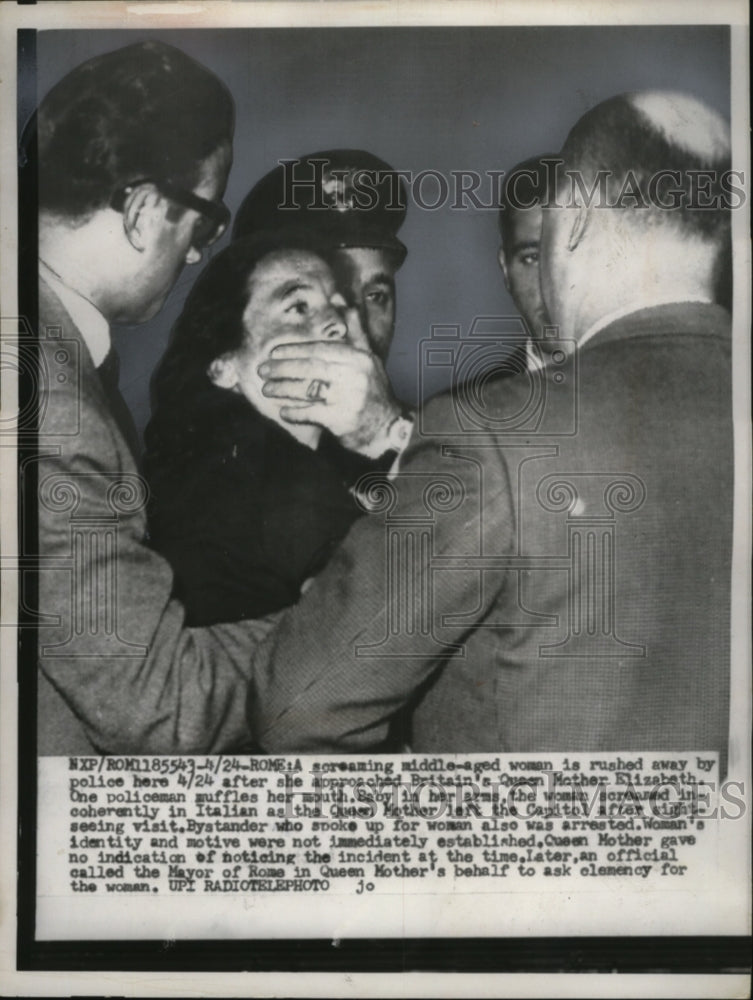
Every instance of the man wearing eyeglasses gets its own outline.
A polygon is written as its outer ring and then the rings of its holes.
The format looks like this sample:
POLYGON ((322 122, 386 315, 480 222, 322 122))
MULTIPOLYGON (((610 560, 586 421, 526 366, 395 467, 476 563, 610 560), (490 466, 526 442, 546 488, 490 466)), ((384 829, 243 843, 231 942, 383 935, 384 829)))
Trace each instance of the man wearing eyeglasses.
POLYGON ((38 750, 43 754, 215 752, 244 746, 246 731, 244 702, 251 647, 263 626, 253 624, 186 630, 182 605, 171 599, 172 577, 168 565, 145 545, 147 490, 129 446, 130 417, 117 389, 117 360, 110 345, 110 323, 142 323, 158 313, 184 266, 200 261, 202 249, 220 236, 230 217, 221 200, 232 158, 234 103, 225 86, 203 66, 162 42, 144 42, 102 55, 72 70, 42 101, 37 113, 39 240, 40 430, 37 490, 39 498, 39 612, 38 750))
MULTIPOLYGON (((136 322, 143 322, 153 317, 162 306, 185 264, 198 263, 202 258, 202 250, 214 243, 224 233, 230 218, 230 211, 223 203, 215 200, 219 186, 224 188, 232 157, 230 145, 222 145, 202 163, 198 176, 198 184, 193 191, 159 178, 146 177, 135 180, 116 192, 109 206, 123 216, 123 231, 132 247, 139 214, 146 206, 148 211, 153 205, 163 205, 165 222, 171 223, 161 231, 162 247, 156 239, 153 245, 145 247, 154 251, 152 255, 136 263, 134 276, 137 299, 130 313, 137 313, 136 322), (149 270, 144 266, 148 259, 150 263, 149 270)), ((134 247, 143 253, 140 245, 134 247)))

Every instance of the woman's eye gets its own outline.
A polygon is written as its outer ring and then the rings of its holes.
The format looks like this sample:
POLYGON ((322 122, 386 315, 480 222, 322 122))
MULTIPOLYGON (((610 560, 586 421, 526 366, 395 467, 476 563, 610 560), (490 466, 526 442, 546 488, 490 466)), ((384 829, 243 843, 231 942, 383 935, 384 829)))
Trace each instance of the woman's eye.
POLYGON ((527 266, 534 265, 538 264, 539 260, 539 256, 538 252, 530 252, 521 256, 521 262, 527 266))
POLYGON ((304 300, 296 300, 287 307, 286 306, 285 312, 301 316, 305 315, 308 311, 308 303, 304 300))

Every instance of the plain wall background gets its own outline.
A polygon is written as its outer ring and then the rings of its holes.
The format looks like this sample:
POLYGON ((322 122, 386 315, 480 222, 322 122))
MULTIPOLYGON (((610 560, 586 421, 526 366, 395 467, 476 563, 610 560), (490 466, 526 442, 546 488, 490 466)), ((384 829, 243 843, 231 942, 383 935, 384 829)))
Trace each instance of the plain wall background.
MULTIPOLYGON (((224 200, 234 212, 251 186, 280 159, 336 146, 370 149, 399 169, 418 171, 504 170, 530 155, 559 149, 570 127, 584 111, 603 99, 623 91, 658 87, 693 92, 729 117, 729 33, 726 27, 662 27, 271 29, 153 31, 40 31, 37 41, 37 93, 41 97, 71 68, 94 55, 149 37, 161 38, 200 60, 225 81, 235 98, 237 114, 234 163, 224 200)), ((452 209, 451 202, 431 212, 411 203, 400 235, 410 252, 398 276, 397 330, 387 369, 400 396, 414 403, 418 389, 418 345, 435 324, 458 324, 466 334, 475 316, 515 315, 496 261, 498 242, 495 210, 452 209)), ((149 380, 190 287, 203 264, 186 267, 161 314, 147 324, 112 331, 121 359, 121 388, 141 431, 149 418, 149 380)), ((433 393, 449 385, 449 372, 436 371, 427 386, 433 393)), ((20 90, 20 118, 30 113, 35 97, 20 90)), ((424 198, 434 198, 436 188, 427 180, 424 198)), ((230 240, 227 234, 210 251, 218 252, 230 240)))

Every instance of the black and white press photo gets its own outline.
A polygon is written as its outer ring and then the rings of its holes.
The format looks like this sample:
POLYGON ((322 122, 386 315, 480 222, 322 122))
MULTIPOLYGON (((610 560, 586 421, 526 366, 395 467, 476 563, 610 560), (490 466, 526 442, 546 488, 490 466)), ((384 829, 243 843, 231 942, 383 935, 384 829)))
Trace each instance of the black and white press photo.
POLYGON ((613 7, 556 15, 553 5, 470 4, 465 16, 446 2, 369 13, 327 4, 169 12, 139 3, 127 18, 116 4, 33 6, 2 13, 3 50, 16 68, 13 91, 3 82, 4 137, 13 144, 3 209, 3 474, 18 514, 4 521, 4 654, 19 665, 5 675, 4 737, 18 760, 18 972, 56 969, 162 971, 193 971, 198 978, 224 972, 480 973, 654 971, 659 994, 688 974, 687 995, 713 996, 743 973, 749 927, 750 511, 747 11, 740 5, 634 4, 619 23, 613 7))

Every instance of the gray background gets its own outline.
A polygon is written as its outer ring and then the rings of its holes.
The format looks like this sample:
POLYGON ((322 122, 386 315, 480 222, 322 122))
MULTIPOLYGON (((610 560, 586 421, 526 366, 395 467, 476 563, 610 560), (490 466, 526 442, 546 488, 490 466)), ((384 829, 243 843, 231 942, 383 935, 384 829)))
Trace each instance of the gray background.
MULTIPOLYGON (((570 126, 588 107, 618 92, 654 86, 689 91, 729 116, 729 33, 726 27, 661 27, 278 29, 182 31, 41 31, 37 44, 37 92, 41 96, 72 67, 94 55, 148 37, 158 37, 183 49, 215 71, 229 86, 237 106, 235 157, 225 200, 234 212, 251 186, 281 158, 332 147, 365 147, 404 170, 503 170, 529 155, 558 150, 570 126)), ((418 395, 418 345, 435 324, 458 324, 466 333, 475 316, 515 314, 495 260, 498 243, 495 211, 454 210, 448 205, 432 212, 411 203, 401 235, 410 252, 398 278, 398 323, 388 368, 399 395, 411 403, 418 395)), ((149 378, 165 347, 171 326, 202 266, 186 267, 163 311, 147 325, 113 330, 121 361, 121 387, 141 430, 149 417, 149 378)), ((423 386, 433 393, 449 384, 449 372, 439 370, 423 386)), ((33 107, 33 92, 21 95, 21 120, 33 107)), ((434 198, 435 188, 427 181, 425 199, 434 198)), ((227 234, 211 251, 216 253, 229 241, 227 234)))

